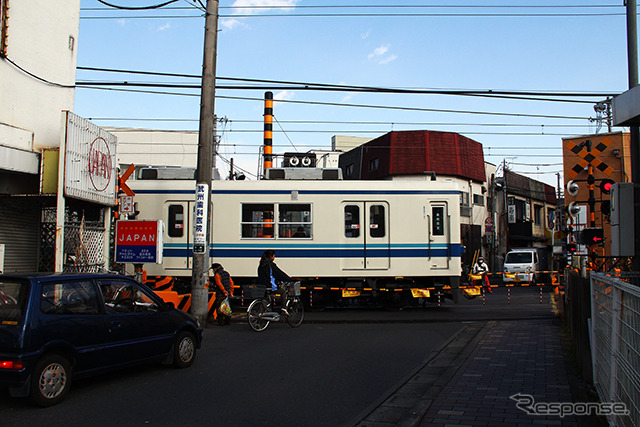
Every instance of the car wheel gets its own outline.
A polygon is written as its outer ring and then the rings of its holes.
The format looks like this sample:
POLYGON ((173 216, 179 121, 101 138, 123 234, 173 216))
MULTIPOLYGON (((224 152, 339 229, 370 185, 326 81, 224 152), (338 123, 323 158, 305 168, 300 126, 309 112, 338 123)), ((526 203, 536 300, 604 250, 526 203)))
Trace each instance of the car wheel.
POLYGON ((31 376, 30 393, 31 400, 37 405, 43 407, 51 406, 60 403, 66 395, 70 387, 71 381, 71 367, 70 363, 65 357, 55 354, 52 354, 43 356, 35 365, 31 376))
POLYGON ((196 345, 195 336, 190 332, 184 331, 179 334, 174 347, 174 366, 177 368, 185 368, 190 366, 195 359, 196 353, 196 345))

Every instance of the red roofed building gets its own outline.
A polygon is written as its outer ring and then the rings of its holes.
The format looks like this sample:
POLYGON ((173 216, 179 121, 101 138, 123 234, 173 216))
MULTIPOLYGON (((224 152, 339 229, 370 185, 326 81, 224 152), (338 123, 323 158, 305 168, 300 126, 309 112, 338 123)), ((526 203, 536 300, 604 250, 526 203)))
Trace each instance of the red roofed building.
POLYGON ((344 179, 387 179, 393 176, 422 174, 426 172, 433 172, 437 175, 447 176, 467 179, 482 183, 486 181, 485 166, 482 144, 459 134, 451 132, 429 131, 393 131, 368 142, 340 156, 340 166, 343 170, 344 179))

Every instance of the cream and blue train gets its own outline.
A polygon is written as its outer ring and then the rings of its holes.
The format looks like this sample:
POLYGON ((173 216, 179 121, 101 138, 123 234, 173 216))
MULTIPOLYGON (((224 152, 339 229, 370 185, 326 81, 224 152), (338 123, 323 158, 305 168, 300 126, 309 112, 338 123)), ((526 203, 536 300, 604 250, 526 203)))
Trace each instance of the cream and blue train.
MULTIPOLYGON (((426 296, 415 289, 431 289, 431 298, 435 298, 434 288, 446 295, 458 286, 461 272, 460 213, 460 189, 452 181, 440 178, 436 180, 413 181, 405 180, 381 181, 306 180, 214 181, 211 187, 212 199, 212 215, 210 252, 211 262, 221 263, 238 284, 245 286, 255 282, 259 258, 266 249, 276 250, 276 264, 291 276, 302 280, 308 298, 317 303, 354 295, 380 298, 397 302, 412 296, 426 296)), ((195 191, 195 182, 191 180, 135 180, 128 183, 134 191, 139 213, 138 219, 163 220, 165 225, 163 260, 161 265, 145 264, 149 276, 172 276, 179 283, 188 282, 191 277, 195 191)))

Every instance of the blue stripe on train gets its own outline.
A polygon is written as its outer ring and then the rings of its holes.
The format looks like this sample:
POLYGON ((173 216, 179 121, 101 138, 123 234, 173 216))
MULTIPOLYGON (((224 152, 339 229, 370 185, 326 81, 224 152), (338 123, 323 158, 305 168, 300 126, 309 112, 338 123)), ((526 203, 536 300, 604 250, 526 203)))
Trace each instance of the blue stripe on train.
MULTIPOLYGON (((449 251, 446 247, 443 247, 429 249, 424 247, 420 248, 394 248, 390 249, 382 248, 375 248, 367 249, 366 253, 367 257, 380 258, 404 258, 447 257, 459 257, 461 254, 461 245, 452 245, 449 251)), ((365 252, 363 248, 344 248, 322 249, 288 248, 275 248, 279 258, 360 258, 365 257, 365 252)), ((215 258, 259 258, 265 249, 265 247, 259 248, 214 248, 210 250, 210 257, 215 258)), ((164 257, 190 257, 193 255, 192 248, 187 249, 185 248, 167 248, 163 250, 164 257)))

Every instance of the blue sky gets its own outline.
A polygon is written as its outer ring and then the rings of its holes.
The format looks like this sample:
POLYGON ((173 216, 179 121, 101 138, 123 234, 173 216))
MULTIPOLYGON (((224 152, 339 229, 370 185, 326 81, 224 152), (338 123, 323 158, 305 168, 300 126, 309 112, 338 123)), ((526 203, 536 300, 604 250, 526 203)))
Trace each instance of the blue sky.
MULTIPOLYGON (((375 137, 392 130, 437 130, 458 132, 483 144, 487 161, 500 165, 505 159, 511 170, 556 186, 556 172, 562 172, 561 137, 596 133, 594 103, 608 93, 619 93, 628 89, 625 6, 621 0, 568 0, 511 2, 504 0, 221 0, 217 64, 217 77, 288 81, 389 88, 595 93, 591 98, 564 97, 588 102, 556 102, 425 94, 391 94, 273 89, 276 99, 299 101, 295 103, 278 102, 274 107, 274 153, 329 148, 332 134, 375 137), (238 9, 239 4, 262 8, 238 9), (304 16, 300 14, 324 14, 333 16, 304 16)), ((130 11, 111 9, 93 0, 81 0, 78 66, 195 75, 202 74, 204 20, 194 1, 181 0, 159 10, 130 11)), ((143 89, 179 92, 187 95, 137 93, 80 88, 76 90, 75 112, 99 125, 197 131, 199 112, 199 90, 143 89), (182 119, 176 121, 148 119, 182 119)), ((217 89, 216 114, 229 120, 221 137, 220 153, 255 175, 258 149, 262 142, 264 87, 247 90, 217 89)), ((143 76, 78 70, 78 81, 133 81, 198 84, 198 79, 143 76)), ((163 2, 159 0, 109 0, 113 4, 145 6, 163 2)), ((217 162, 223 175, 229 170, 223 161, 217 162)), ((226 80, 218 80, 219 86, 239 83, 226 80)))

